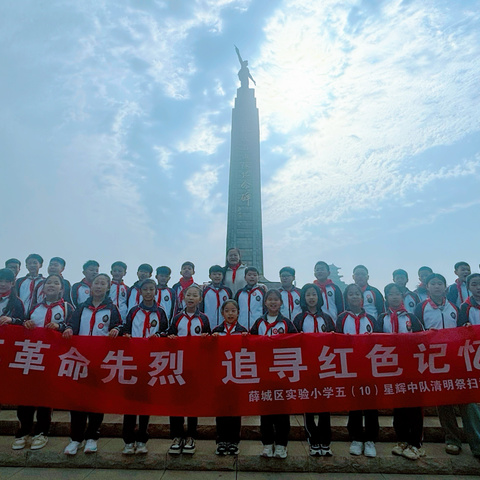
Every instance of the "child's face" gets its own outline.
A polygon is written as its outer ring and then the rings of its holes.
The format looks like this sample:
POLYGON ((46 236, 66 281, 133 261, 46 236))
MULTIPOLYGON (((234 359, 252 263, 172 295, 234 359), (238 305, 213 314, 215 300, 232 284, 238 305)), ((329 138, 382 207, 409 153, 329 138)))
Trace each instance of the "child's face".
POLYGON ((223 279, 223 273, 221 272, 213 272, 209 274, 209 277, 214 285, 219 285, 222 283, 223 279))
POLYGON ((403 296, 399 289, 397 288, 393 288, 393 286, 386 297, 389 307, 393 308, 394 309, 399 308, 403 300, 403 296))
POLYGON ((141 294, 143 298, 143 300, 147 302, 151 302, 155 300, 156 289, 155 285, 151 284, 152 283, 148 283, 142 287, 141 290, 141 294))
POLYGON ((139 281, 142 281, 146 279, 151 277, 152 273, 150 271, 141 269, 143 270, 137 270, 137 276, 139 281))
POLYGON ((112 279, 115 281, 120 282, 123 278, 125 276, 126 272, 124 268, 120 266, 114 266, 111 271, 112 279))
POLYGON ((427 285, 426 287, 429 295, 432 299, 439 299, 444 296, 446 290, 446 286, 441 280, 437 278, 433 278, 427 285))
POLYGON ((166 274, 157 274, 156 277, 158 284, 163 287, 166 286, 167 286, 168 282, 170 279, 170 275, 166 274))
POLYGON ((56 261, 51 261, 48 266, 47 271, 49 275, 55 274, 59 274, 59 275, 63 272, 64 268, 64 267, 61 263, 56 261))
POLYGON ((401 288, 405 288, 408 281, 407 276, 404 274, 396 274, 393 278, 394 283, 401 287, 401 288))
POLYGON ((180 273, 183 278, 190 279, 193 275, 195 273, 193 267, 190 265, 183 265, 181 268, 181 269, 180 273))
POLYGON ((286 272, 282 272, 280 276, 280 278, 281 284, 284 289, 289 289, 293 286, 293 282, 295 278, 291 273, 286 272))
POLYGON ((419 277, 419 281, 424 285, 426 280, 428 277, 432 272, 428 270, 420 270, 418 273, 419 277))
POLYGON ((201 300, 201 296, 199 290, 196 288, 189 288, 186 293, 184 298, 186 306, 189 309, 194 309, 200 304, 201 300))
POLYGON ((350 308, 354 308, 357 309, 362 307, 363 305, 363 296, 360 290, 356 288, 350 288, 348 291, 347 296, 347 300, 350 307, 350 308))
POLYGON ((318 303, 318 295, 316 290, 312 287, 305 292, 305 301, 308 307, 311 308, 316 307, 318 303))
POLYGON ((277 315, 279 312, 282 304, 282 300, 275 294, 273 294, 268 296, 265 302, 265 305, 270 315, 277 315))
POLYGON ((15 262, 11 262, 6 265, 6 268, 10 269, 14 274, 15 278, 17 276, 20 270, 20 266, 19 264, 15 262))
POLYGON ((225 307, 223 311, 223 316, 227 324, 231 324, 235 323, 238 319, 238 315, 239 313, 237 308, 234 304, 230 303, 225 306, 225 307))
POLYGON ((253 286, 257 284, 258 282, 258 276, 257 272, 253 271, 249 271, 245 276, 246 283, 250 286, 253 286))
POLYGON ((240 256, 238 251, 236 250, 230 250, 227 255, 227 261, 228 265, 235 266, 240 262, 240 256))
POLYGON ((47 298, 51 299, 55 299, 59 298, 60 294, 60 293, 63 289, 63 285, 59 278, 57 277, 51 277, 46 280, 43 289, 47 298))
POLYGON ((5 279, 0 279, 0 294, 4 294, 11 290, 13 287, 13 282, 11 282, 5 279))
POLYGON ((322 264, 320 264, 315 266, 314 271, 314 275, 318 281, 322 283, 325 282, 328 278, 330 273, 326 266, 322 264))
POLYGON ((89 265, 83 272, 85 278, 90 284, 98 273, 99 267, 94 265, 89 265))
POLYGON ((359 268, 354 272, 352 277, 354 281, 355 284, 362 288, 366 286, 368 282, 369 276, 366 270, 361 268, 359 268))
POLYGON ((475 277, 470 281, 469 285, 469 289, 473 296, 477 302, 480 300, 480 279, 479 277, 475 277))
POLYGON ((30 274, 35 276, 38 275, 39 270, 41 266, 40 262, 36 259, 35 258, 31 258, 26 261, 26 267, 30 274))
POLYGON ((471 271, 470 266, 466 265, 461 265, 454 271, 457 276, 461 281, 465 281, 467 277, 471 274, 471 271))
POLYGON ((102 276, 97 276, 93 281, 91 288, 92 297, 93 296, 99 298, 105 296, 110 287, 108 279, 105 276, 101 275, 102 276))

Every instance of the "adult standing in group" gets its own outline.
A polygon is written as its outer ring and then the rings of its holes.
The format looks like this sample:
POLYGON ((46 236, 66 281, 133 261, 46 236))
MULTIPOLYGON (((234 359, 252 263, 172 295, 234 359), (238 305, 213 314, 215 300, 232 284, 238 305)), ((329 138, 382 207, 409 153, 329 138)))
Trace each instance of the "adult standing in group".
POLYGON ((225 286, 230 288, 234 297, 236 292, 242 288, 246 285, 245 276, 245 270, 247 265, 241 263, 241 253, 239 249, 234 247, 227 250, 225 271, 224 284, 225 286))

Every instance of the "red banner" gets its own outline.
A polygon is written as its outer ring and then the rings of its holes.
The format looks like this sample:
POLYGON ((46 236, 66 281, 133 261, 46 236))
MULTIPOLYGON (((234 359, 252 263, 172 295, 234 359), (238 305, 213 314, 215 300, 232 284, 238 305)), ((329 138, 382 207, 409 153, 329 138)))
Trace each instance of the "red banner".
POLYGON ((0 327, 0 377, 2 381, 0 403, 46 406, 58 409, 116 413, 192 416, 212 416, 315 412, 480 402, 480 326, 407 334, 342 335, 333 333, 281 335, 273 337, 248 336, 198 337, 137 339, 77 336, 69 340, 63 339, 58 332, 40 328, 29 330, 13 326, 0 327))

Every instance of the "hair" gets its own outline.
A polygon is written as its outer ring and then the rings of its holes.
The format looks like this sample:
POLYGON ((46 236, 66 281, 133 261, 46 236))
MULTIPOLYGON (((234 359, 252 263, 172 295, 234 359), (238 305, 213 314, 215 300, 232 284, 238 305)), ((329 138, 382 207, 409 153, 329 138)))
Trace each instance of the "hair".
POLYGON ((480 278, 480 273, 473 273, 468 276, 466 280, 467 285, 467 289, 469 289, 470 283, 474 278, 480 278))
POLYGON ((354 273, 359 269, 364 269, 366 272, 368 276, 369 271, 368 273, 368 271, 367 267, 364 267, 366 266, 360 264, 360 265, 355 266, 353 270, 353 274, 354 273))
POLYGON ((316 313, 318 314, 322 312, 322 307, 324 304, 323 297, 320 288, 316 285, 312 283, 308 283, 303 286, 301 290, 300 301, 300 306, 303 312, 310 310, 306 302, 306 294, 309 289, 312 288, 317 292, 318 302, 316 308, 316 313))
POLYGON ((17 264, 20 268, 21 266, 21 261, 15 258, 11 258, 5 261, 5 268, 8 264, 12 263, 17 264))
POLYGON ((15 279, 15 276, 12 270, 8 268, 2 268, 4 269, 0 269, 0 280, 5 280, 13 283, 15 279))
MULTIPOLYGON (((92 286, 93 284, 97 278, 102 276, 107 278, 109 287, 110 287, 111 283, 111 279, 109 275, 105 273, 99 273, 94 277, 92 281, 92 286)), ((107 292, 107 296, 109 294, 108 290, 107 292)))
POLYGON ((456 270, 460 267, 462 266, 466 266, 470 268, 470 266, 467 262, 463 261, 459 261, 461 262, 457 262, 454 266, 454 270, 456 270))
POLYGON ((258 276, 259 274, 259 272, 257 268, 252 266, 250 266, 245 269, 245 277, 247 274, 248 273, 252 271, 257 273, 258 276))
POLYGON ((320 265, 324 265, 329 273, 330 273, 330 268, 328 264, 324 261, 318 261, 315 265, 315 267, 313 268, 315 268, 320 265))
POLYGON ((203 295, 203 291, 202 288, 198 285, 194 283, 188 287, 183 291, 184 295, 184 299, 187 293, 190 289, 196 289, 199 293, 201 299, 203 295))
MULTIPOLYGON (((363 294, 363 293, 360 287, 354 283, 351 284, 350 284, 345 288, 344 295, 345 304, 345 308, 347 311, 350 307, 348 303, 348 294, 350 290, 354 289, 358 289, 358 290, 361 294, 363 300, 363 294)), ((363 301, 362 302, 362 307, 363 305, 363 301)))
POLYGON ((151 278, 149 278, 142 281, 139 286, 139 289, 142 290, 145 285, 151 284, 155 286, 155 291, 157 291, 157 286, 156 281, 151 278))
POLYGON ((264 297, 264 301, 263 299, 264 305, 266 301, 271 295, 276 295, 280 300, 283 305, 283 301, 282 296, 279 290, 277 289, 272 289, 267 291, 264 297))
POLYGON ((120 267, 124 269, 126 273, 127 267, 126 263, 125 263, 121 261, 114 261, 116 262, 112 263, 111 267, 112 271, 114 267, 120 267))
POLYGON ((432 273, 426 278, 425 285, 428 286, 428 285, 432 280, 437 279, 439 279, 446 287, 446 280, 444 276, 440 274, 436 273, 432 273))
POLYGON ((191 266, 193 270, 195 270, 195 266, 193 262, 189 261, 186 261, 182 263, 181 268, 183 268, 185 266, 191 266))
POLYGON ((43 259, 39 254, 33 253, 28 255, 25 261, 27 262, 28 260, 33 259, 37 260, 40 264, 41 265, 43 265, 43 259))
POLYGON ((66 264, 66 262, 63 258, 59 257, 52 257, 49 263, 56 262, 60 264, 65 268, 66 264))
POLYGON ((159 266, 156 270, 156 275, 162 274, 165 275, 171 275, 171 269, 167 266, 159 266))
POLYGON ((295 269, 291 267, 287 266, 280 268, 279 275, 280 275, 284 272, 291 274, 293 276, 295 276, 295 269))
POLYGON ((84 271, 88 268, 92 266, 98 267, 99 268, 100 266, 98 262, 94 260, 88 260, 83 266, 83 271, 84 271))
POLYGON ((431 268, 427 266, 421 266, 418 270, 418 274, 422 271, 429 271, 430 273, 434 273, 433 272, 432 268, 431 268))
POLYGON ((137 271, 146 271, 150 274, 154 273, 153 272, 153 268, 151 265, 145 263, 143 264, 142 264, 138 267, 137 271))
POLYGON ((405 275, 408 281, 408 273, 403 269, 395 269, 392 274, 392 278, 393 278, 397 275, 405 275))
POLYGON ((384 292, 386 297, 394 287, 395 288, 401 293, 402 293, 399 286, 397 284, 393 283, 390 283, 384 287, 384 292))
POLYGON ((209 268, 209 275, 213 273, 222 273, 224 276, 225 272, 224 268, 219 265, 214 265, 209 268))
POLYGON ((222 315, 224 311, 226 306, 230 304, 235 306, 237 310, 238 313, 239 311, 239 306, 236 300, 232 299, 228 299, 222 304, 221 309, 221 311, 222 315))
POLYGON ((46 283, 50 278, 55 277, 59 279, 60 280, 61 288, 58 299, 60 299, 62 298, 62 294, 61 293, 64 289, 65 287, 64 280, 60 274, 51 274, 45 278, 44 286, 46 283))

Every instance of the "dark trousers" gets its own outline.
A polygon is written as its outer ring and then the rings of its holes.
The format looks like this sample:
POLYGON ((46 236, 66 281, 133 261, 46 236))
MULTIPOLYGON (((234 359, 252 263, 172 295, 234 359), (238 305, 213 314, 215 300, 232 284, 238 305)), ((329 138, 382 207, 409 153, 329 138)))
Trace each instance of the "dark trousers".
POLYGON ((304 424, 308 442, 311 445, 322 445, 326 446, 330 444, 331 440, 331 431, 330 412, 323 412, 318 414, 312 413, 308 413, 304 414, 304 424), (315 421, 315 415, 318 415, 318 425, 315 421))
POLYGON ((398 442, 404 442, 415 447, 420 448, 423 438, 423 409, 420 407, 413 407, 409 408, 395 408, 393 411, 393 424, 398 442))
POLYGON ((98 440, 100 427, 103 421, 104 414, 87 412, 72 411, 70 412, 71 418, 71 439, 74 441, 81 442, 84 440, 98 440), (87 418, 88 420, 88 428, 87 425, 87 418))
POLYGON ((179 438, 191 437, 195 439, 197 437, 197 433, 198 417, 187 417, 187 431, 185 436, 184 421, 185 417, 170 417, 170 434, 171 438, 181 437, 179 438))
POLYGON ((135 442, 139 442, 146 443, 149 438, 148 432, 149 416, 143 415, 138 415, 139 421, 139 426, 137 431, 135 431, 137 420, 137 415, 124 415, 123 422, 123 426, 122 435, 123 439, 126 444, 130 444, 135 442))
POLYGON ((216 417, 217 444, 222 442, 239 444, 240 439, 241 421, 241 417, 235 417, 230 416, 226 417, 216 417))
POLYGON ((378 410, 360 410, 356 411, 350 411, 347 426, 350 437, 352 441, 358 441, 362 442, 371 441, 375 442, 378 437, 379 431, 378 410), (363 429, 363 415, 365 418, 365 429, 363 429))
POLYGON ((47 407, 19 406, 17 408, 17 417, 20 423, 20 426, 15 435, 18 438, 28 435, 32 432, 35 410, 37 413, 37 422, 34 429, 34 436, 41 434, 48 436, 51 422, 52 409, 47 407))
POLYGON ((275 443, 276 445, 287 446, 288 442, 288 437, 290 430, 290 416, 287 414, 279 414, 275 415, 262 415, 260 418, 260 431, 263 445, 270 445, 275 443))

